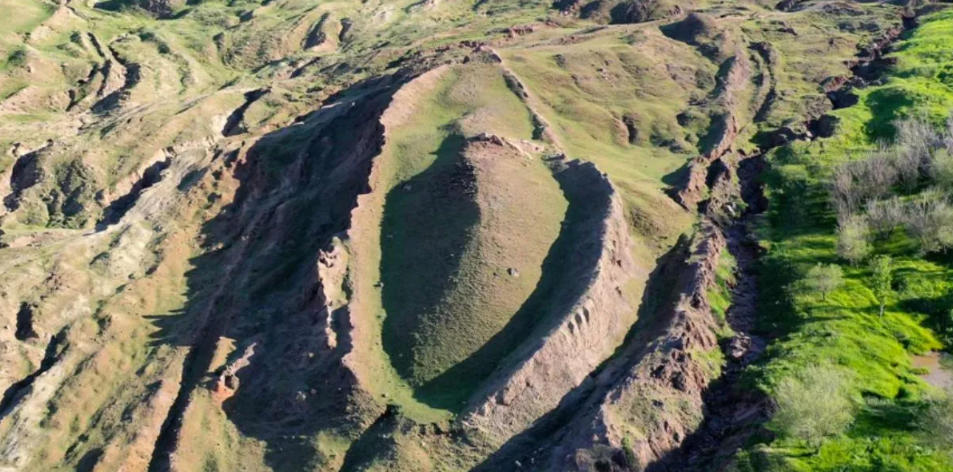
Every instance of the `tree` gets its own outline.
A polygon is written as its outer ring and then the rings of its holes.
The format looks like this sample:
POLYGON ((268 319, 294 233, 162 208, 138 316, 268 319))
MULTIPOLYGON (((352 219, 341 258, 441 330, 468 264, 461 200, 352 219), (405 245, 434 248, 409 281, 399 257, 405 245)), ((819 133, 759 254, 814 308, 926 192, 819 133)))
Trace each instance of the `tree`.
POLYGON ((853 264, 860 262, 868 256, 870 251, 869 238, 870 233, 869 226, 866 219, 861 215, 851 215, 839 224, 838 232, 837 251, 839 256, 849 261, 853 264))
POLYGON ((892 294, 892 260, 889 256, 881 255, 874 258, 870 264, 872 272, 872 289, 876 298, 880 305, 880 317, 883 318, 887 298, 892 294))
POLYGON ((848 164, 843 164, 838 166, 834 169, 830 188, 832 201, 837 215, 838 221, 843 221, 856 213, 860 198, 858 186, 856 184, 851 168, 848 164))
POLYGON ((898 172, 892 158, 887 151, 882 151, 857 160, 845 162, 835 168, 829 188, 839 222, 858 213, 868 201, 886 196, 890 193, 891 188, 898 180, 898 172))
POLYGON ((843 370, 826 365, 811 365, 797 376, 784 378, 778 385, 773 396, 776 407, 776 411, 769 425, 775 431, 783 436, 800 439, 817 448, 824 437, 841 433, 847 429, 853 420, 854 404, 850 397, 850 378, 843 370))
POLYGON ((905 222, 911 236, 918 240, 922 253, 936 252, 947 249, 953 245, 953 209, 950 205, 945 194, 934 190, 930 190, 923 193, 918 199, 911 203, 905 211, 905 222))
POLYGON ((843 272, 840 266, 834 264, 826 265, 818 264, 808 270, 805 277, 802 281, 802 288, 808 292, 816 292, 821 294, 822 300, 826 300, 828 294, 834 291, 843 285, 843 272))
POLYGON ((873 232, 882 237, 889 236, 895 228, 905 222, 906 214, 904 205, 898 197, 894 197, 884 200, 878 200, 870 202, 867 207, 867 220, 873 232))
POLYGON ((897 132, 895 146, 897 153, 895 164, 897 166, 900 179, 908 191, 912 191, 917 185, 921 176, 928 167, 933 151, 943 146, 943 139, 930 122, 924 117, 905 119, 895 124, 897 132))
POLYGON ((953 153, 946 149, 942 149, 935 153, 930 163, 930 176, 933 182, 945 190, 953 190, 953 153))

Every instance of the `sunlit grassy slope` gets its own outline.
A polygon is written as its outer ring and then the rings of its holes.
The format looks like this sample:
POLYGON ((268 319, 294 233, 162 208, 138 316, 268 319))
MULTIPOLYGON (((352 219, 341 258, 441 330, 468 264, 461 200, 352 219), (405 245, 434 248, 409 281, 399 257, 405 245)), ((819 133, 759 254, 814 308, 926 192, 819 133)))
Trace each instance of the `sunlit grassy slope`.
POLYGON ((687 108, 691 97, 705 94, 707 89, 714 86, 715 67, 689 46, 664 39, 658 30, 643 26, 632 26, 581 37, 575 44, 548 44, 548 39, 540 33, 539 45, 499 49, 505 63, 531 92, 530 102, 551 127, 552 132, 569 157, 580 158, 593 162, 608 175, 628 203, 636 229, 635 237, 641 241, 638 260, 653 257, 647 249, 666 246, 690 224, 687 214, 678 210, 661 190, 677 181, 676 173, 696 151, 697 135, 677 123, 676 116, 687 108), (679 57, 679 73, 668 73, 661 56, 679 57))

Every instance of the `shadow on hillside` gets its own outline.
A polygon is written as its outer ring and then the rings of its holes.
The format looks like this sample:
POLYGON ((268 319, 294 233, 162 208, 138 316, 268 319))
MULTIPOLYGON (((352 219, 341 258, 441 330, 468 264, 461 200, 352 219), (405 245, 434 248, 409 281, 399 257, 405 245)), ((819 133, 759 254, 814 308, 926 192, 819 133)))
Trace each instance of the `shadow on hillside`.
POLYGON ((896 131, 893 123, 902 117, 901 113, 912 108, 915 104, 908 90, 899 88, 886 87, 876 89, 866 97, 865 104, 870 109, 872 117, 864 126, 864 130, 871 143, 883 140, 891 140, 895 137, 896 131))
MULTIPOLYGON (((686 161, 677 169, 665 175, 661 178, 661 182, 672 189, 675 189, 683 185, 689 180, 691 159, 686 159, 686 161)), ((672 193, 677 193, 677 190, 672 190, 672 193)))
MULTIPOLYGON (((381 224, 381 250, 380 275, 382 304, 388 310, 382 328, 382 344, 399 376, 409 380, 414 378, 419 344, 434 342, 420 337, 431 325, 440 322, 445 295, 453 289, 463 256, 472 237, 472 232, 480 220, 480 209, 476 201, 475 174, 462 155, 465 138, 457 133, 445 138, 435 153, 436 159, 425 171, 398 185, 387 194, 381 224)), ((452 407, 437 400, 424 402, 438 408, 452 407)), ((450 384, 451 389, 459 388, 450 384)))
POLYGON ((121 0, 105 0, 94 3, 93 7, 99 9, 108 11, 117 12, 129 6, 129 2, 121 0))
MULTIPOLYGON (((179 312, 149 318, 158 329, 152 343, 190 347, 179 393, 160 432, 149 471, 169 471, 183 427, 183 416, 192 399, 223 389, 219 379, 234 394, 221 405, 230 423, 244 435, 263 444, 265 462, 274 471, 298 471, 335 463, 334 455, 321 448, 352 441, 385 407, 357 392, 353 375, 340 362, 350 348, 348 311, 328 311, 318 275, 319 264, 333 264, 323 252, 330 248, 332 239, 350 228, 350 214, 360 194, 367 192, 372 160, 384 145, 380 116, 405 76, 376 82, 356 95, 354 106, 332 107, 312 114, 306 121, 266 135, 248 149, 246 160, 236 151, 216 157, 225 168, 207 174, 185 176, 213 194, 235 188, 235 199, 202 227, 203 254, 189 260, 193 268, 187 274, 187 305, 179 312), (229 363, 249 352, 249 364, 232 375, 213 365, 222 355, 215 352, 221 338, 233 340, 235 348, 228 356, 229 363), (316 439, 320 433, 331 442, 323 445, 316 439), (224 173, 234 176, 235 181, 221 178, 224 173)), ((228 431, 214 429, 197 432, 209 438, 180 437, 186 452, 228 443, 228 431)), ((200 408, 215 408, 215 400, 198 404, 200 408)), ((185 420, 193 425, 198 418, 194 415, 185 420)), ((193 426, 186 434, 197 434, 193 426)))
POLYGON ((527 352, 518 353, 513 350, 534 351, 558 321, 555 317, 571 307, 585 291, 595 272, 601 252, 600 229, 610 204, 608 188, 600 180, 600 175, 594 167, 573 163, 567 168, 554 174, 569 204, 561 230, 542 263, 541 277, 533 291, 503 328, 476 351, 415 391, 415 398, 434 407, 459 411, 478 386, 486 381, 492 374, 521 361, 527 352))

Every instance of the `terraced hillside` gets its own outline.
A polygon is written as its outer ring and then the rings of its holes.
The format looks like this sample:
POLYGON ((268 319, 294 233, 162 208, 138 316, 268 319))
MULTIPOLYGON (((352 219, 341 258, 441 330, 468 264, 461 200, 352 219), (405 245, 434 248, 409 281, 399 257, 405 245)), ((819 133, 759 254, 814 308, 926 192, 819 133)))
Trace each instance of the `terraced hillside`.
POLYGON ((707 0, 542 1, 90 0, 0 0, 0 317, 0 470, 159 471, 565 470, 596 471, 773 470, 953 470, 953 404, 941 390, 951 377, 942 351, 953 346, 949 274, 951 145, 951 11, 922 2, 707 0))

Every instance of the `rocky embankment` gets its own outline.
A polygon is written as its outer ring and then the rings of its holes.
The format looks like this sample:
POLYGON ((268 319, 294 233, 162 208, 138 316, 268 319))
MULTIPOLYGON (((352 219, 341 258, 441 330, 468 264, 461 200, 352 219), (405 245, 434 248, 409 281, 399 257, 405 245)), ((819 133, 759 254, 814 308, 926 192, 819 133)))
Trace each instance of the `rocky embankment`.
POLYGON ((539 316, 540 322, 533 337, 524 343, 474 397, 463 421, 467 427, 477 428, 501 444, 529 427, 534 421, 555 408, 566 394, 580 385, 617 345, 617 337, 631 322, 632 307, 622 291, 636 269, 631 257, 631 240, 627 230, 622 202, 609 181, 593 164, 572 161, 556 163, 555 175, 570 202, 569 223, 561 236, 570 241, 568 272, 561 276, 560 293, 539 316))

